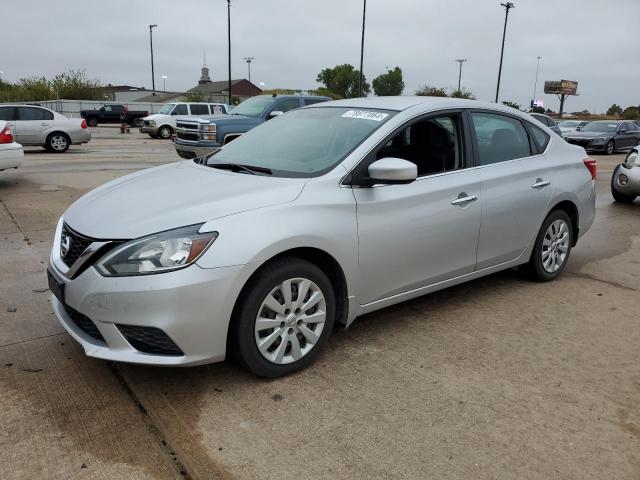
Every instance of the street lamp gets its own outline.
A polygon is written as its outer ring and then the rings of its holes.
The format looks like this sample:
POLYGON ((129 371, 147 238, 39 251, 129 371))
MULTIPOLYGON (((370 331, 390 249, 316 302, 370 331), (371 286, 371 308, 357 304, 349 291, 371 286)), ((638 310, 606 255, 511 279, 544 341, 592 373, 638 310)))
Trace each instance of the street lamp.
POLYGON ((247 63, 248 67, 248 81, 251 82, 251 64, 255 57, 244 57, 244 59, 247 63))
POLYGON ((169 78, 165 75, 162 75, 163 83, 163 90, 166 95, 166 79, 169 78))
POLYGON ((232 104, 231 99, 231 35, 230 12, 230 8, 231 0, 227 0, 228 18, 228 104, 230 105, 232 104))
POLYGON ((149 24, 150 42, 151 61, 152 79, 152 95, 155 95, 155 83, 154 66, 153 47, 153 43, 152 36, 153 28, 155 28, 159 25, 153 24, 149 24))
POLYGON ((359 96, 362 97, 363 95, 363 59, 364 45, 365 31, 366 9, 366 0, 363 0, 363 15, 362 26, 361 49, 360 63, 359 82, 359 96))
POLYGON ((533 108, 533 103, 536 99, 536 94, 538 77, 539 69, 540 64, 541 56, 537 56, 537 64, 535 80, 534 85, 533 96, 532 101, 531 108, 533 108))
POLYGON ((461 86, 461 78, 462 64, 468 60, 466 59, 456 59, 455 61, 459 63, 459 72, 458 87, 458 91, 460 94, 461 86))
POLYGON ((496 91, 495 102, 496 103, 498 102, 500 83, 502 66, 503 62, 503 58, 505 39, 509 10, 516 7, 511 1, 506 3, 501 3, 500 5, 505 8, 505 20, 502 41, 501 53, 500 60, 498 76, 496 91))

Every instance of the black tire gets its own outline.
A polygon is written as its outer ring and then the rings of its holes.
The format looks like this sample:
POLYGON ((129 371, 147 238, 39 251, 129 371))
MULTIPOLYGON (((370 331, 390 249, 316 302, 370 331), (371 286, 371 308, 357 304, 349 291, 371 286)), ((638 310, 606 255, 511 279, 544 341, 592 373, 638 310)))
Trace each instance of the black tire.
POLYGON ((173 128, 167 125, 163 125, 158 129, 158 133, 156 138, 166 139, 170 139, 172 134, 173 134, 173 128))
POLYGON ((98 119, 95 117, 89 117, 87 120, 87 125, 90 127, 94 128, 98 126, 98 119))
POLYGON ((70 147, 71 141, 68 135, 62 132, 54 132, 49 134, 46 140, 45 147, 48 151, 55 153, 63 153, 67 151, 70 147))
POLYGON ((613 197, 616 202, 623 203, 631 203, 635 200, 636 196, 627 195, 616 190, 614 181, 616 174, 620 168, 624 168, 619 164, 614 170, 611 180, 611 192, 613 197))
MULTIPOLYGON (((287 257, 272 261, 255 274, 245 287, 238 301, 230 331, 230 345, 234 355, 240 363, 257 376, 265 378, 274 378, 284 376, 307 367, 317 358, 324 348, 332 331, 335 318, 335 298, 333 289, 327 275, 317 266, 305 260, 291 257, 287 257), (272 290, 288 279, 301 278, 307 279, 316 284, 324 297, 326 308, 325 322, 318 339, 311 349, 299 359, 291 363, 283 364, 274 363, 263 356, 256 343, 255 322, 263 302, 272 290)), ((279 325, 284 330, 293 331, 279 325)), ((276 332, 277 327, 272 330, 276 332)))
POLYGON ((605 148, 605 154, 608 155, 615 153, 615 144, 614 140, 609 140, 605 148))
POLYGON ((530 277, 537 281, 544 282, 552 280, 558 277, 564 270, 568 262, 570 255, 572 246, 574 242, 575 228, 571 219, 567 213, 563 210, 553 210, 545 219, 538 234, 527 268, 530 277), (551 272, 546 269, 543 264, 543 242, 550 226, 558 220, 562 220, 568 225, 569 235, 566 255, 560 267, 555 271, 551 272))

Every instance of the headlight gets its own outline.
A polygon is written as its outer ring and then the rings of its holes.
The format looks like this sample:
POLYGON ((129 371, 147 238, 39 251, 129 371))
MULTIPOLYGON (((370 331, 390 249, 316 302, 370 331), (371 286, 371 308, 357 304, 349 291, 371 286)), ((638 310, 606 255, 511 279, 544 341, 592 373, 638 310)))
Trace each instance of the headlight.
POLYGON ((603 141, 607 140, 607 137, 596 137, 592 140, 597 141, 603 142, 603 141))
POLYGON ((130 276, 159 273, 181 269, 195 262, 199 257, 215 240, 218 236, 218 232, 197 233, 201 225, 196 225, 159 233, 127 242, 106 255, 97 262, 96 267, 103 276, 130 276))
POLYGON ((624 166, 628 168, 632 168, 632 167, 636 166, 640 167, 640 158, 638 154, 638 151, 634 150, 632 150, 627 156, 624 163, 624 166))
POLYGON ((148 121, 149 126, 155 126, 156 124, 157 123, 153 120, 149 120, 151 121, 148 121))
POLYGON ((215 123, 210 123, 208 124, 202 124, 201 126, 201 130, 209 132, 214 132, 215 134, 217 127, 215 123))
POLYGON ((202 135, 203 140, 214 141, 216 140, 216 135, 215 133, 211 134, 205 133, 202 135))

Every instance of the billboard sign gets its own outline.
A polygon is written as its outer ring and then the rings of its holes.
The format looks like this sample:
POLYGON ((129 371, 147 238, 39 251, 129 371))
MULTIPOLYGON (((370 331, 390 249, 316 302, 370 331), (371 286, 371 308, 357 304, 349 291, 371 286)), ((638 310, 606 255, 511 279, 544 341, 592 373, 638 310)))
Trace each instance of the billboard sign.
POLYGON ((553 94, 576 95, 577 93, 577 89, 578 81, 563 80, 558 81, 545 81, 544 88, 544 92, 548 94, 553 94))

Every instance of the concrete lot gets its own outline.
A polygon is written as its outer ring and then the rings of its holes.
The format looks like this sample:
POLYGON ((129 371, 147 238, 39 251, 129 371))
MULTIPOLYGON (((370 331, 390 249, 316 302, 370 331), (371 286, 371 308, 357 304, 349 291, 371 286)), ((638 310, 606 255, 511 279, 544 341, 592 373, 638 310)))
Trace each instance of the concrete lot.
POLYGON ((3 478, 238 478, 273 479, 367 478, 640 479, 640 205, 614 205, 609 190, 610 173, 623 156, 598 157, 598 215, 595 225, 573 252, 567 271, 557 282, 534 284, 511 270, 362 317, 350 329, 336 332, 320 361, 310 369, 273 382, 254 378, 230 362, 189 369, 158 369, 112 364, 87 358, 52 316, 46 289, 45 267, 56 220, 74 199, 103 182, 138 169, 178 159, 171 143, 134 133, 123 137, 113 128, 97 128, 90 143, 61 156, 34 149, 26 154, 22 169, 0 173, 0 461, 3 478))

